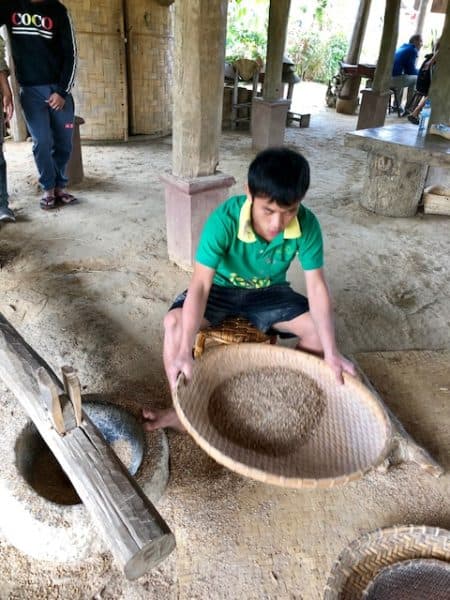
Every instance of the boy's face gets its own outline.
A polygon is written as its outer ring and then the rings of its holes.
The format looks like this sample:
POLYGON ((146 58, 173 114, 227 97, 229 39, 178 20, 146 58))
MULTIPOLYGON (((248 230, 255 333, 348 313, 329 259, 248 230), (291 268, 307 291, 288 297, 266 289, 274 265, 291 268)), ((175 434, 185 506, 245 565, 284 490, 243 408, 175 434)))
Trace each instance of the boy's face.
POLYGON ((280 207, 276 202, 264 197, 255 197, 252 201, 252 223, 254 231, 265 240, 269 242, 273 240, 279 233, 283 231, 296 216, 298 212, 300 201, 288 207, 280 207))

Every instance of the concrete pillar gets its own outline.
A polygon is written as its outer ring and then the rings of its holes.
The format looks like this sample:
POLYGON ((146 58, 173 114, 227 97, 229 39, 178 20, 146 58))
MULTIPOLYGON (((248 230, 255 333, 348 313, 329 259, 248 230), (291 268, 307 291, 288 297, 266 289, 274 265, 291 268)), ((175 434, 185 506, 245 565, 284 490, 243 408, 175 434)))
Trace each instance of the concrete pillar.
MULTIPOLYGON (((345 62, 351 64, 358 64, 361 52, 371 4, 371 0, 360 0, 360 3, 353 30, 348 52, 346 57, 345 62)), ((348 78, 343 85, 336 103, 336 109, 337 113, 352 114, 355 112, 357 106, 360 81, 359 77, 348 78)))
POLYGON ((205 221, 210 212, 228 196, 229 187, 236 182, 233 177, 218 173, 210 176, 204 176, 196 178, 181 178, 168 173, 161 176, 165 186, 166 206, 167 242, 169 259, 181 267, 187 270, 191 269, 194 262, 195 254, 199 238, 205 221))
POLYGON ((234 179, 217 172, 219 140, 221 130, 227 8, 227 0, 180 0, 175 3, 175 41, 173 107, 173 173, 163 176, 165 189, 168 250, 170 259, 184 268, 191 268, 200 231, 208 215, 228 194, 228 188, 234 183, 234 179))
POLYGON ((361 105, 356 129, 363 129, 373 127, 379 127, 384 125, 389 97, 389 85, 392 75, 392 69, 398 34, 398 29, 399 15, 401 0, 390 0, 386 2, 382 39, 380 51, 377 63, 372 89, 364 92, 361 105))
POLYGON ((431 111, 431 115, 429 123, 439 123, 450 124, 450 105, 449 101, 450 91, 450 73, 448 66, 450 59, 450 1, 447 5, 445 21, 440 40, 439 52, 433 73, 432 82, 430 87, 431 111))
POLYGON ((290 0, 271 0, 269 12, 268 40, 263 92, 263 99, 254 98, 252 106, 252 130, 253 148, 260 150, 270 146, 283 144, 287 113, 291 102, 283 100, 283 86, 281 81, 282 75, 283 56, 285 48, 290 5, 290 0))

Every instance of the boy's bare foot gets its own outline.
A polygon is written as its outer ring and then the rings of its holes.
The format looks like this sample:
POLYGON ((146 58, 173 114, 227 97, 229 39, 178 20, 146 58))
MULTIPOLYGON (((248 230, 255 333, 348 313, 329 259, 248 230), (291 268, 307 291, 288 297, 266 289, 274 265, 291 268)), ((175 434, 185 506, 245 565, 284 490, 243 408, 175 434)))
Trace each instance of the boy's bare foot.
POLYGON ((178 417, 174 409, 170 408, 171 409, 143 409, 142 413, 144 420, 143 428, 147 431, 153 431, 162 428, 168 427, 181 432, 186 432, 178 417))

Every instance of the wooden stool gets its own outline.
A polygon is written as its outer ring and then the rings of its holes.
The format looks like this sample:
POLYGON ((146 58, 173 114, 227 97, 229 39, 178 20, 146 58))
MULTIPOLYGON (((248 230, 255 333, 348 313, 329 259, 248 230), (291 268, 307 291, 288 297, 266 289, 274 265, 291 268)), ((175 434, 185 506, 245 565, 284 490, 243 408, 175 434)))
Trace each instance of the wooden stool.
POLYGON ((199 331, 196 337, 194 348, 194 358, 200 357, 205 350, 205 347, 220 344, 244 343, 247 342, 276 344, 277 335, 268 335, 260 331, 245 319, 238 317, 234 317, 225 320, 217 326, 212 326, 199 331))

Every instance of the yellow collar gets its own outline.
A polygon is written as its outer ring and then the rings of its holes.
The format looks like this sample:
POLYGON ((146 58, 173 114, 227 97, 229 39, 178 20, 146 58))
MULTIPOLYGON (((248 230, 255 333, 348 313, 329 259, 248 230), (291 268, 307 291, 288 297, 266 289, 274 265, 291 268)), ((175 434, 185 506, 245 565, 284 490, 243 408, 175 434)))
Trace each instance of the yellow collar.
MULTIPOLYGON (((238 239, 243 242, 248 243, 255 242, 257 238, 252 226, 251 217, 251 201, 247 198, 241 208, 240 212, 238 232, 238 239)), ((284 239, 295 239, 301 237, 302 233, 298 217, 295 217, 289 224, 284 231, 283 234, 284 239)))

